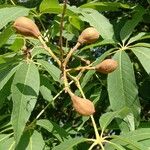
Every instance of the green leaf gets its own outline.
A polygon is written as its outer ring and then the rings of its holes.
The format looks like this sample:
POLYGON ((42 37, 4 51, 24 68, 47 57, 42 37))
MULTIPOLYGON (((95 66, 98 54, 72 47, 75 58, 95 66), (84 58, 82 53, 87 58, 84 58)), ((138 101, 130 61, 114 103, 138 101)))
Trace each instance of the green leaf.
POLYGON ((3 150, 9 150, 14 149, 15 143, 13 136, 12 138, 8 138, 10 137, 10 134, 0 134, 0 149, 3 150))
POLYGON ((140 33, 135 36, 130 38, 127 44, 130 44, 141 39, 141 37, 145 35, 147 33, 142 32, 140 33))
POLYGON ((141 141, 143 140, 150 139, 150 128, 141 128, 139 129, 138 129, 134 131, 127 133, 126 133, 122 135, 120 135, 129 139, 133 139, 140 142, 141 141))
POLYGON ((6 68, 2 70, 0 70, 0 91, 4 86, 14 74, 19 66, 20 65, 16 66, 11 66, 6 68))
POLYGON ((114 55, 114 59, 117 61, 119 66, 118 67, 115 71, 109 74, 108 75, 108 91, 110 103, 111 107, 114 111, 119 110, 125 107, 129 108, 132 113, 134 114, 135 120, 136 122, 139 118, 140 109, 140 105, 138 97, 138 92, 135 80, 134 72, 132 64, 127 54, 123 51, 119 51, 114 55))
POLYGON ((125 107, 126 108, 123 108, 120 110, 112 112, 108 112, 104 114, 101 116, 99 122, 100 120, 100 125, 103 130, 105 130, 107 126, 111 123, 113 119, 118 117, 123 119, 128 113, 129 115, 129 109, 125 107))
POLYGON ((122 41, 125 42, 132 33, 134 29, 142 19, 142 17, 145 13, 146 12, 144 8, 140 6, 136 6, 133 10, 135 11, 133 15, 131 20, 129 20, 126 22, 121 30, 120 35, 122 41))
POLYGON ((38 60, 38 61, 45 69, 52 77, 54 80, 60 82, 60 76, 61 72, 60 69, 57 68, 57 67, 50 63, 46 61, 42 60, 38 60))
POLYGON ((8 27, 2 31, 2 33, 0 35, 0 47, 4 45, 7 41, 9 38, 14 32, 11 27, 10 25, 9 27, 8 27))
POLYGON ((120 8, 129 9, 130 7, 130 5, 117 2, 90 2, 92 3, 87 3, 83 5, 79 6, 82 8, 91 8, 95 9, 99 11, 116 11, 120 9, 120 8))
POLYGON ((59 7, 59 3, 58 0, 43 0, 41 4, 40 5, 40 11, 41 11, 51 8, 59 7))
POLYGON ((81 138, 77 138, 79 137, 71 139, 66 140, 57 146, 52 149, 53 150, 72 150, 73 147, 80 143, 85 141, 87 139, 81 138))
POLYGON ((78 17, 72 16, 73 17, 69 17, 69 21, 71 25, 72 25, 79 30, 81 30, 83 28, 84 24, 78 17))
POLYGON ((150 48, 142 47, 133 47, 135 48, 131 48, 132 52, 136 55, 142 65, 147 73, 150 74, 150 48))
POLYGON ((134 150, 148 150, 148 147, 146 147, 141 143, 137 142, 134 138, 130 138, 130 139, 125 137, 113 135, 111 136, 114 140, 115 138, 117 142, 115 143, 118 143, 122 145, 125 145, 126 147, 126 145, 130 147, 131 148, 132 146, 132 150, 134 147, 134 150), (122 142, 124 143, 120 143, 120 141, 122 142))
POLYGON ((27 122, 36 103, 37 98, 39 91, 40 82, 39 77, 39 73, 37 68, 34 63, 28 63, 24 62, 18 69, 15 74, 14 79, 12 85, 12 89, 11 87, 12 93, 13 107, 11 119, 13 128, 14 130, 14 135, 16 143, 16 145, 19 141, 25 127, 26 123, 27 122))
POLYGON ((1 8, 0 11, 0 21, 1 19, 0 25, 0 29, 2 29, 5 25, 11 21, 12 21, 21 16, 27 16, 30 10, 26 8, 22 7, 4 7, 6 8, 1 8))
POLYGON ((45 146, 45 142, 44 141, 41 134, 35 130, 34 130, 33 134, 31 131, 26 131, 21 138, 21 139, 18 145, 17 146, 16 150, 22 150, 20 149, 25 150, 43 150, 44 146, 45 146))
POLYGON ((20 37, 16 38, 14 42, 10 47, 11 50, 15 52, 20 51, 18 50, 22 50, 20 49, 24 46, 24 42, 23 38, 18 38, 20 37))
POLYGON ((41 126, 42 127, 53 134, 55 136, 61 141, 63 140, 61 139, 67 138, 68 134, 64 129, 57 124, 51 121, 44 119, 39 120, 37 121, 37 125, 41 126))
POLYGON ((80 49, 80 51, 88 49, 95 47, 106 45, 114 44, 114 41, 109 39, 108 40, 104 40, 96 43, 85 46, 84 47, 80 49))
POLYGON ((40 84, 40 93, 42 94, 43 98, 49 102, 52 102, 53 101, 53 97, 51 93, 51 88, 54 88, 50 85, 52 84, 46 77, 42 76, 40 76, 41 83, 40 84))
POLYGON ((113 39, 114 33, 112 24, 110 24, 109 20, 97 11, 95 10, 89 9, 91 10, 87 9, 83 9, 83 11, 81 11, 82 16, 80 18, 85 21, 89 23, 92 26, 96 28, 104 40, 105 39, 113 39), (99 20, 101 21, 98 21, 99 20))

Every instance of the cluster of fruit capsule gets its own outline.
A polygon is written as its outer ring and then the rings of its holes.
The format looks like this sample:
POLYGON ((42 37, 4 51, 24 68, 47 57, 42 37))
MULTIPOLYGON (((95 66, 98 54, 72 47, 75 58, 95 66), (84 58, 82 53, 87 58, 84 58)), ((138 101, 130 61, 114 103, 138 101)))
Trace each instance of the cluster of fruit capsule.
MULTIPOLYGON (((20 17, 16 19, 13 25, 17 32, 25 36, 31 36, 35 38, 39 38, 41 35, 41 34, 36 24, 30 19, 26 17, 20 17)), ((95 112, 95 108, 93 103, 90 100, 86 99, 80 97, 75 95, 76 94, 71 93, 70 95, 73 105, 74 108, 79 114, 87 116, 91 115, 95 112)), ((81 44, 92 43, 96 41, 99 37, 99 32, 93 27, 89 27, 84 30, 83 31, 80 35, 78 39, 78 42, 81 44)), ((106 59, 94 67, 95 70, 101 73, 106 74, 113 72, 117 67, 118 65, 117 61, 116 61, 112 59, 106 59)))

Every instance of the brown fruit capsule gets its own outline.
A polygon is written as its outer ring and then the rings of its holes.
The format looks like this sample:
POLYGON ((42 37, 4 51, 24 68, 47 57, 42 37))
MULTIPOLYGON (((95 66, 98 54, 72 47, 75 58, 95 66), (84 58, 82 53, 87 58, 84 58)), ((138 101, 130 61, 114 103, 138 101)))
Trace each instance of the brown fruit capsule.
POLYGON ((92 115, 95 111, 95 109, 94 105, 90 100, 86 99, 84 99, 75 95, 71 95, 71 101, 72 99, 74 109, 80 114, 86 116, 92 115))
POLYGON ((19 33, 25 36, 31 36, 37 38, 41 35, 41 34, 36 24, 30 19, 26 17, 20 17, 16 19, 13 25, 13 26, 17 31, 19 33))
POLYGON ((95 69, 99 72, 104 73, 102 74, 107 74, 113 72, 115 70, 117 70, 115 69, 119 66, 118 65, 117 61, 116 61, 112 59, 107 59, 103 61, 99 64, 95 66, 95 69))
POLYGON ((78 42, 82 44, 85 43, 92 43, 96 41, 99 37, 99 32, 93 27, 89 27, 84 30, 83 31, 80 35, 78 39, 78 42))

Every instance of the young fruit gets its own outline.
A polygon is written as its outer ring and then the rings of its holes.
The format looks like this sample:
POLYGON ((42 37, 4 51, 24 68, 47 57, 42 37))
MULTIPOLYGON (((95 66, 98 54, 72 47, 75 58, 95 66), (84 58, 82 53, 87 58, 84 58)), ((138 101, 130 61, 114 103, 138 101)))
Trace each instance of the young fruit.
POLYGON ((17 32, 25 36, 31 36, 37 38, 41 35, 41 34, 36 24, 30 19, 26 17, 20 17, 16 19, 13 25, 13 26, 16 30, 17 32))
POLYGON ((84 99, 75 95, 71 95, 71 101, 72 99, 74 109, 80 114, 86 116, 92 115, 95 111, 95 109, 94 105, 90 100, 86 99, 84 99))
POLYGON ((116 61, 112 59, 107 59, 103 61, 99 64, 95 66, 95 69, 99 72, 105 74, 107 74, 113 72, 115 70, 117 70, 115 69, 119 66, 118 65, 117 61, 116 61))
POLYGON ((83 31, 80 35, 78 39, 78 42, 82 44, 87 43, 92 43, 96 41, 99 37, 99 32, 93 27, 89 27, 84 30, 83 31))

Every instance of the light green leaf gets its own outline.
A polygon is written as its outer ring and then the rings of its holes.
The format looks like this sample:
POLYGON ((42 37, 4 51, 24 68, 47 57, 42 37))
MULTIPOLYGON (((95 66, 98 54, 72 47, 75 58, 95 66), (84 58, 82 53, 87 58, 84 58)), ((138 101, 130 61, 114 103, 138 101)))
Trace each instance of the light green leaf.
POLYGON ((150 44, 148 43, 138 43, 134 45, 133 44, 131 48, 134 47, 145 47, 150 48, 150 44))
POLYGON ((55 136, 61 141, 63 140, 61 139, 67 138, 68 134, 64 129, 57 124, 51 121, 44 119, 39 120, 37 121, 37 125, 41 126, 42 127, 53 134, 55 136))
POLYGON ((140 33, 135 36, 130 38, 128 42, 128 44, 130 44, 136 41, 142 39, 140 38, 146 34, 147 33, 142 32, 140 33))
POLYGON ((66 140, 57 146, 52 149, 53 150, 72 150, 73 147, 80 143, 85 141, 85 139, 83 138, 78 138, 80 137, 66 140))
POLYGON ((134 29, 142 19, 142 17, 145 13, 146 12, 144 8, 140 6, 136 6, 133 10, 134 10, 134 15, 133 13, 132 19, 127 21, 121 30, 120 35, 122 41, 125 42, 129 37, 132 33, 134 29))
POLYGON ((83 11, 81 11, 82 16, 80 16, 81 19, 87 22, 92 26, 96 28, 104 40, 105 39, 109 39, 113 40, 114 33, 112 24, 109 21, 109 20, 97 11, 92 9, 88 10, 90 9, 83 9, 83 11))
POLYGON ((131 132, 126 133, 122 135, 121 136, 131 139, 135 139, 133 140, 139 141, 143 140, 150 139, 150 128, 140 128, 136 130, 131 132))
POLYGON ((20 51, 18 50, 22 50, 20 49, 24 46, 24 42, 23 38, 18 38, 20 37, 16 38, 12 45, 10 47, 11 50, 15 52, 20 51))
POLYGON ((54 80, 60 82, 60 76, 61 72, 60 69, 57 68, 57 67, 50 63, 46 61, 42 60, 38 60, 38 61, 45 69, 52 77, 54 80))
POLYGON ((92 3, 87 3, 83 5, 79 6, 82 8, 91 8, 95 9, 99 11, 116 11, 120 9, 121 8, 128 9, 131 7, 127 4, 125 4, 117 2, 90 2, 92 3))
POLYGON ((69 17, 69 21, 71 25, 72 25, 79 30, 81 30, 83 28, 84 24, 78 17, 72 16, 73 17, 69 17))
POLYGON ((21 139, 18 145, 17 146, 16 150, 43 150, 43 149, 45 145, 45 143, 42 137, 42 135, 35 130, 34 130, 33 134, 31 131, 26 131, 21 138, 21 139))
POLYGON ((19 66, 20 65, 16 66, 11 66, 6 68, 2 70, 0 70, 0 91, 4 86, 14 74, 19 66))
POLYGON ((26 123, 27 122, 36 103, 37 98, 39 91, 40 82, 39 77, 39 73, 37 68, 34 63, 28 63, 24 62, 19 68, 16 72, 14 78, 12 85, 12 90, 11 88, 12 93, 13 107, 11 119, 13 128, 14 130, 14 135, 16 143, 16 145, 19 141, 25 127, 26 123))
POLYGON ((11 135, 9 134, 0 134, 0 149, 3 150, 9 150, 14 149, 15 143, 14 138, 13 137, 9 138, 11 135))
POLYGON ((133 47, 135 48, 131 48, 132 52, 136 55, 142 65, 148 74, 150 74, 150 48, 142 47, 133 47))
POLYGON ((52 8, 59 7, 59 3, 58 0, 43 0, 41 4, 40 5, 40 11, 43 11, 47 9, 52 8))
POLYGON ((142 143, 138 142, 133 138, 128 139, 130 138, 120 136, 112 135, 111 137, 114 139, 116 139, 116 143, 118 143, 122 145, 125 145, 126 147, 126 145, 130 147, 131 148, 132 146, 132 150, 134 147, 134 150, 148 150, 148 147, 144 146, 142 143), (121 140, 122 143, 120 143, 121 140))
POLYGON ((136 122, 139 118, 140 109, 140 105, 138 97, 138 91, 137 86, 135 81, 134 70, 131 62, 127 54, 123 51, 119 51, 114 55, 114 59, 118 62, 118 67, 115 71, 109 74, 108 75, 108 91, 110 103, 111 107, 114 111, 122 109, 124 107, 125 107, 129 108, 132 113, 134 114, 135 120, 136 122))
POLYGON ((4 7, 6 8, 1 8, 0 11, 0 21, 1 19, 0 24, 0 29, 2 29, 5 25, 11 21, 12 21, 21 16, 25 16, 28 15, 28 14, 30 10, 26 8, 22 7, 4 7))

